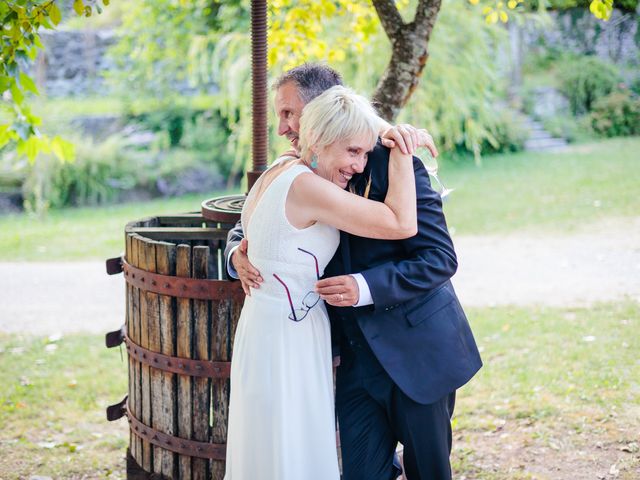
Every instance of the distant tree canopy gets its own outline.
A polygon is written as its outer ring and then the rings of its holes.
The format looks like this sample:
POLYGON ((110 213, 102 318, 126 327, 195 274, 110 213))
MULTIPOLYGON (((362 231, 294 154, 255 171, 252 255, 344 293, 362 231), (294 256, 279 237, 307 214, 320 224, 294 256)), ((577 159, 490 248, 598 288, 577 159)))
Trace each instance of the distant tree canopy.
MULTIPOLYGON (((362 50, 373 33, 382 25, 391 45, 391 56, 383 72, 378 72, 379 81, 373 95, 383 116, 392 121, 414 92, 429 57, 429 42, 441 5, 441 0, 371 0, 371 6, 356 1, 340 0, 273 0, 268 2, 271 16, 270 61, 271 66, 284 67, 313 50, 312 58, 320 58, 332 62, 343 59, 347 52, 362 50), (325 38, 325 27, 331 24, 350 27, 331 38, 325 38), (401 12, 414 11, 411 20, 406 20, 401 12)), ((217 80, 210 67, 199 63, 199 58, 222 61, 233 55, 232 49, 245 48, 248 28, 248 1, 184 0, 139 0, 134 3, 134 15, 124 19, 123 28, 140 33, 134 38, 138 48, 129 49, 131 56, 123 59, 123 64, 142 63, 149 69, 142 77, 152 82, 163 78, 161 71, 168 63, 185 65, 184 72, 192 78, 204 75, 217 80), (190 42, 191 57, 171 58, 183 51, 172 47, 172 43, 190 42), (167 34, 166 25, 178 30, 167 34)), ((40 120, 31 113, 25 101, 25 94, 37 94, 37 86, 27 72, 29 64, 43 47, 38 34, 41 29, 55 29, 62 19, 59 5, 62 0, 5 0, 0 3, 0 15, 2 19, 0 65, 0 91, 2 95, 2 110, 0 114, 0 148, 11 142, 15 143, 19 152, 33 161, 39 152, 51 152, 61 159, 73 157, 73 146, 58 137, 50 139, 38 130, 40 120)), ((468 0, 473 5, 479 4, 487 23, 507 22, 511 11, 529 8, 534 0, 468 0)), ((90 16, 109 4, 109 0, 74 0, 73 7, 78 15, 90 16)), ((221 101, 220 107, 229 109, 229 117, 236 116, 236 121, 246 115, 236 115, 241 83, 229 89, 229 98, 221 101)), ((607 19, 611 13, 613 0, 590 0, 590 10, 598 18, 607 19)), ((239 76, 249 70, 244 58, 233 64, 239 76)), ((619 0, 626 4, 637 0, 619 0)), ((579 2, 583 0, 554 0, 579 2)))

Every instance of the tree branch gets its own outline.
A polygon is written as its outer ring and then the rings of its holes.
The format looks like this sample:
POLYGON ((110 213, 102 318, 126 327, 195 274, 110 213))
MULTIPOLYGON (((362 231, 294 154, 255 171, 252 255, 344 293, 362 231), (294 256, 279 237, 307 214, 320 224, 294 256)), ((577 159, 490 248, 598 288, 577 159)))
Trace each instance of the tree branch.
POLYGON ((393 0, 371 0, 382 25, 389 39, 393 43, 399 31, 406 26, 393 0))
POLYGON ((417 86, 428 57, 428 45, 431 33, 441 6, 441 0, 419 0, 414 19, 410 24, 405 24, 392 1, 386 0, 372 0, 382 24, 392 44, 392 55, 390 61, 377 86, 372 98, 381 116, 391 122, 408 100, 417 86))

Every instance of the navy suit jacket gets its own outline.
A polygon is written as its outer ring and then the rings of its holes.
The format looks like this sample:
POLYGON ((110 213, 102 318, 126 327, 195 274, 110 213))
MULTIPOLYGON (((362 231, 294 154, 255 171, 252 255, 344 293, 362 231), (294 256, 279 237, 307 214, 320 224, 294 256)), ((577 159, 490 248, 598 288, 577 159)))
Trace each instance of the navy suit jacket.
MULTIPOLYGON (((373 352, 392 379, 404 393, 415 401, 423 404, 432 403, 466 383, 478 371, 482 364, 470 327, 450 281, 457 268, 457 259, 444 217, 440 196, 431 188, 428 175, 422 162, 414 156, 414 166, 417 196, 418 234, 406 240, 379 240, 360 237, 341 232, 340 247, 325 270, 325 277, 350 273, 362 273, 369 287, 375 304, 369 306, 341 308, 328 306, 334 345, 340 345, 342 334, 341 324, 347 316, 354 316, 373 352)), ((370 155, 365 172, 351 180, 356 193, 362 194, 369 179, 371 183, 368 198, 383 202, 388 189, 388 172, 389 150, 378 144, 370 155)), ((228 262, 229 251, 244 237, 239 223, 229 233, 225 256, 228 262)), ((345 364, 338 368, 350 368, 345 364)))
MULTIPOLYGON (((348 273, 361 273, 369 286, 374 303, 370 306, 342 308, 328 306, 335 345, 341 343, 341 323, 348 315, 355 318, 373 352, 392 379, 407 396, 420 403, 432 403, 469 381, 482 365, 479 353, 468 322, 450 281, 457 269, 457 259, 442 210, 441 197, 431 187, 428 174, 422 162, 414 156, 417 203, 418 233, 411 238, 393 241, 364 238, 342 232, 340 247, 325 270, 326 277, 348 273)), ((389 150, 379 144, 370 155, 365 172, 352 182, 357 193, 362 193, 367 182, 371 179, 368 199, 384 201, 388 188, 388 172, 389 150)))

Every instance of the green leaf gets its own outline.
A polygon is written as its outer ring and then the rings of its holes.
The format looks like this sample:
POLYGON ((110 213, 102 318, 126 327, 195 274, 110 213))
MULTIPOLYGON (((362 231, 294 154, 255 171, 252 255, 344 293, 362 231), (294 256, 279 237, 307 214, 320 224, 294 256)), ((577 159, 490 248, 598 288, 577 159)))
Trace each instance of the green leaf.
POLYGON ((13 101, 18 104, 20 104, 23 102, 24 96, 23 92, 20 89, 16 83, 12 83, 10 90, 12 95, 13 101))
POLYGON ((35 35, 33 41, 34 45, 40 49, 44 49, 45 48, 40 39, 39 35, 35 35))
POLYGON ((54 25, 58 25, 61 21, 62 17, 61 13, 57 5, 53 2, 50 5, 49 12, 48 12, 51 19, 54 25))
POLYGON ((77 15, 83 15, 84 11, 84 4, 82 0, 74 0, 73 7, 77 15))
POLYGON ((1 148, 6 145, 9 141, 15 138, 15 134, 16 133, 11 130, 10 129, 10 125, 6 124, 2 124, 4 125, 0 125, 0 148, 1 148))
POLYGON ((73 161, 75 158, 75 145, 65 140, 58 136, 56 136, 50 141, 50 146, 52 151, 57 158, 62 161, 73 161))
POLYGON ((37 95, 39 93, 36 85, 34 81, 28 75, 21 71, 20 76, 20 83, 24 89, 30 91, 35 94, 37 95))
POLYGON ((17 147, 17 152, 22 155, 26 156, 32 164, 41 149, 41 143, 39 138, 35 136, 30 136, 29 138, 23 141, 19 141, 17 147))

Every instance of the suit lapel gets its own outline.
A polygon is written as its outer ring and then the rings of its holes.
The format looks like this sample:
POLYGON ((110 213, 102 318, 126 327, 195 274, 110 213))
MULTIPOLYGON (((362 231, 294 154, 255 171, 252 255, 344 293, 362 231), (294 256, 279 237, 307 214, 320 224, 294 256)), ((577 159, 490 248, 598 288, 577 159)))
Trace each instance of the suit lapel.
POLYGON ((350 255, 349 234, 343 231, 340 231, 340 247, 344 272, 344 274, 351 274, 351 259, 350 255))

